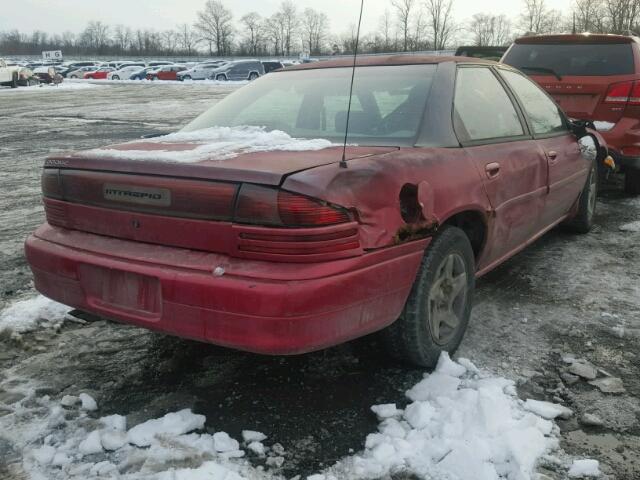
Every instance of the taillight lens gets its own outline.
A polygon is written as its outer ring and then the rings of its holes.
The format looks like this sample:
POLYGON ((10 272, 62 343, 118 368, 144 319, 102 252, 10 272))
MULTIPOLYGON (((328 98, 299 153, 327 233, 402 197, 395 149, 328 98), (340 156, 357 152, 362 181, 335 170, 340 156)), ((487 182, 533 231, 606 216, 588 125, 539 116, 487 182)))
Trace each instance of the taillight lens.
POLYGON ((63 193, 62 182, 61 182, 59 169, 44 168, 42 173, 41 180, 41 187, 43 195, 50 198, 61 199, 63 198, 63 193))
POLYGON ((263 225, 269 225, 295 227, 327 226, 350 222, 351 218, 347 211, 340 207, 335 206, 301 195, 277 189, 247 184, 244 184, 239 193, 234 218, 236 222, 263 225))
POLYGON ((628 102, 633 86, 633 82, 626 82, 622 83, 614 84, 610 86, 605 99, 605 103, 614 104, 625 104, 628 102))

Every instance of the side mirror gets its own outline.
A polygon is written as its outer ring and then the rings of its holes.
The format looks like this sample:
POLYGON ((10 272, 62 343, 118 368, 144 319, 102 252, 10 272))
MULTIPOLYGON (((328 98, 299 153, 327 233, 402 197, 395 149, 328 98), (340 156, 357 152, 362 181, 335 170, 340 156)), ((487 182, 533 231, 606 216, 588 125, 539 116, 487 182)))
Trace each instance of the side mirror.
POLYGON ((569 120, 569 126, 571 131, 577 138, 581 138, 588 134, 587 128, 588 129, 596 130, 596 128, 592 121, 586 120, 569 120))

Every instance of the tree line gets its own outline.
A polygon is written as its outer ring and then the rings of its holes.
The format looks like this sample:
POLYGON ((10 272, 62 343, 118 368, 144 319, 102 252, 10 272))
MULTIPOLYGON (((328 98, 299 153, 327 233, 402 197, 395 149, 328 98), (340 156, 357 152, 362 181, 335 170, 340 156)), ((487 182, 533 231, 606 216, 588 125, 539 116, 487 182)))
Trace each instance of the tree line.
MULTIPOLYGON (((68 31, 52 34, 38 30, 28 34, 16 30, 0 32, 0 52, 6 55, 36 55, 45 50, 63 50, 65 55, 190 56, 204 54, 211 56, 269 56, 288 57, 300 54, 319 55, 351 53, 355 45, 356 25, 339 34, 332 33, 328 14, 312 8, 299 9, 292 0, 284 0, 272 15, 265 17, 251 11, 237 18, 222 0, 206 0, 202 10, 197 12, 193 24, 182 24, 169 30, 135 29, 122 25, 108 25, 100 21, 91 21, 79 34, 68 31)), ((549 8, 545 0, 521 0, 522 12, 516 19, 490 13, 477 13, 466 22, 456 22, 454 15, 455 0, 389 0, 388 7, 378 21, 374 31, 362 34, 360 46, 362 53, 402 52, 448 49, 460 42, 481 46, 509 44, 516 36, 528 33, 594 32, 627 33, 638 30, 640 19, 640 0, 573 0, 570 11, 564 12, 549 8)))

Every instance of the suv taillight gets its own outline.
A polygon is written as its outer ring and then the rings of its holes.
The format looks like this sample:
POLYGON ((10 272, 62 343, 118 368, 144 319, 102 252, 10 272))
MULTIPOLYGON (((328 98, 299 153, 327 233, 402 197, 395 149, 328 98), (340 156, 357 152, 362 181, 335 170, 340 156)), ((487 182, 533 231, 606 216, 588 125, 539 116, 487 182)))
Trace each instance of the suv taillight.
POLYGON ((238 196, 235 212, 234 221, 241 223, 247 223, 257 225, 266 225, 292 227, 314 227, 334 225, 352 221, 348 212, 340 207, 331 205, 325 202, 274 188, 264 187, 248 184, 243 184, 238 196))
POLYGON ((640 105, 640 82, 629 81, 610 85, 609 89, 606 95, 604 103, 608 104, 627 105, 637 106, 640 105))

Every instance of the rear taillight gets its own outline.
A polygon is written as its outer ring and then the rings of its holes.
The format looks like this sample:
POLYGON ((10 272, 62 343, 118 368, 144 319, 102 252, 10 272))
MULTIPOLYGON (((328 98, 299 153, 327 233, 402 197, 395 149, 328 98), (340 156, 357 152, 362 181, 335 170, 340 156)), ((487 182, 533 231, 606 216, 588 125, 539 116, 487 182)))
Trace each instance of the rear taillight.
POLYGON ((608 104, 627 105, 631 105, 635 106, 640 105, 640 82, 629 81, 629 82, 616 83, 611 85, 606 95, 604 103, 608 104))
POLYGON ((42 173, 41 180, 41 187, 43 195, 50 198, 61 199, 63 198, 63 190, 61 181, 60 177, 60 173, 58 169, 45 168, 42 173))
POLYGON ((240 189, 234 218, 236 222, 260 225, 267 225, 291 227, 312 227, 333 225, 350 222, 352 220, 349 214, 343 208, 301 195, 277 189, 246 184, 240 189))

